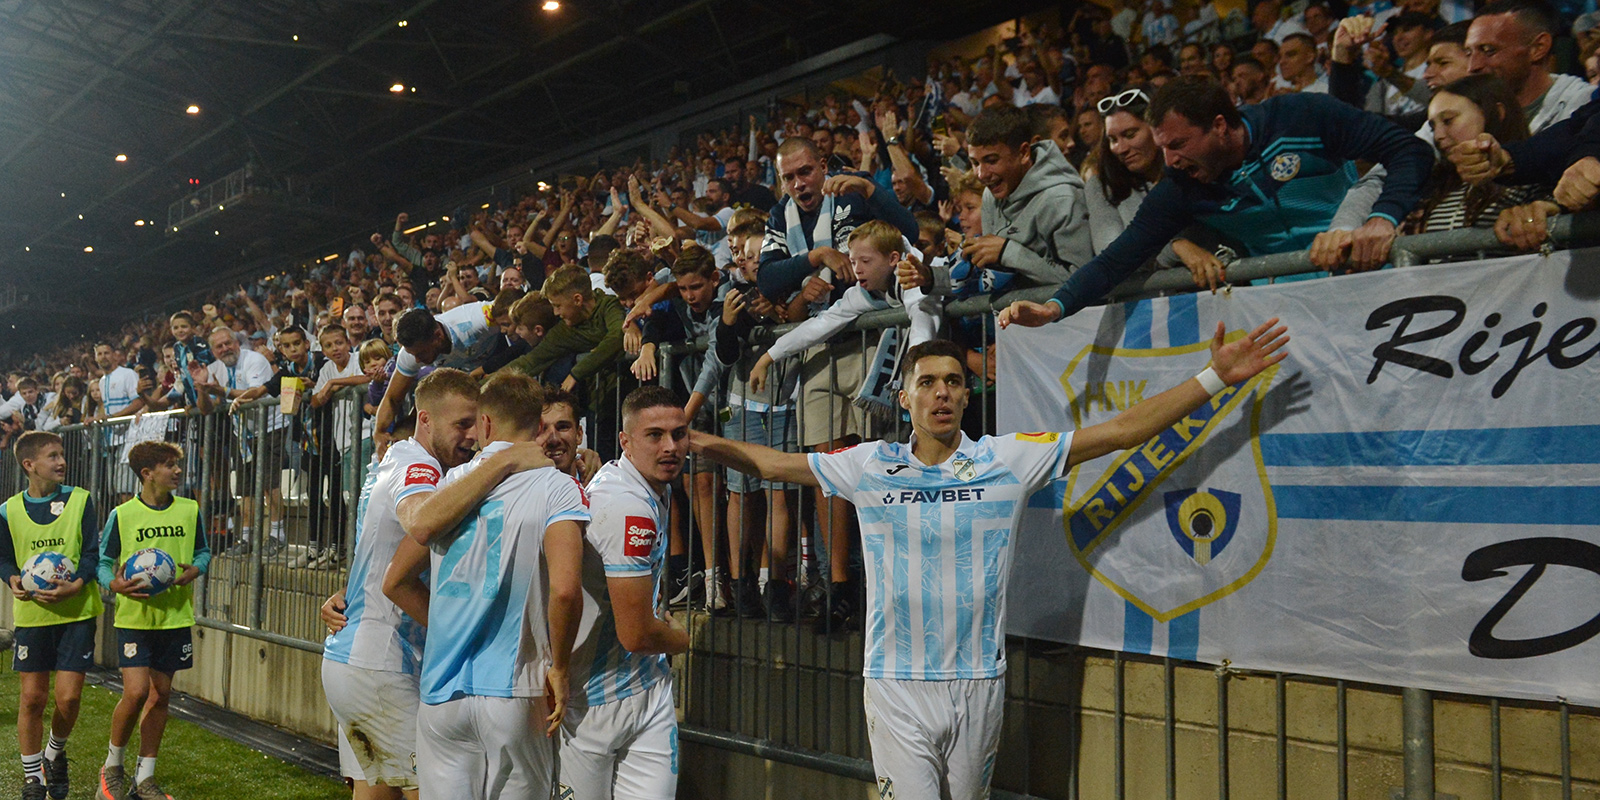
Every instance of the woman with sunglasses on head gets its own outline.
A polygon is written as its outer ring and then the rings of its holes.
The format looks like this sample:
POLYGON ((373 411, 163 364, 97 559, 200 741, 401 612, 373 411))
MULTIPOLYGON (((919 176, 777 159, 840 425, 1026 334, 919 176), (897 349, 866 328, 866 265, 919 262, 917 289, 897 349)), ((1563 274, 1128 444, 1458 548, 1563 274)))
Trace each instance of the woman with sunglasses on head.
MULTIPOLYGON (((1131 88, 1118 94, 1101 99, 1096 106, 1103 120, 1104 133, 1098 148, 1095 171, 1087 175, 1085 191, 1094 250, 1097 255, 1113 242, 1133 219, 1150 188, 1161 179, 1164 168, 1164 156, 1144 115, 1149 103, 1149 96, 1143 88, 1131 88)), ((1221 283, 1223 265, 1212 253, 1186 238, 1177 238, 1156 259, 1134 275, 1144 275, 1161 266, 1176 266, 1180 260, 1193 274, 1197 285, 1214 289, 1221 283)), ((1215 233, 1194 224, 1186 233, 1208 240, 1215 238, 1215 233)))

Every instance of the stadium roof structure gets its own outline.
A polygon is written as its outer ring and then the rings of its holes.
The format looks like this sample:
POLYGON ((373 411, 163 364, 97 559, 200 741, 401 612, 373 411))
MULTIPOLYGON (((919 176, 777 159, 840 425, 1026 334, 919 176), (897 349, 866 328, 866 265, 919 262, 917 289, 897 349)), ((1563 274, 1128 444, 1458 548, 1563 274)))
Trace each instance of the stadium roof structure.
POLYGON ((183 286, 277 253, 285 257, 382 221, 383 215, 481 176, 816 54, 877 33, 912 39, 954 36, 1018 13, 1016 5, 911 0, 570 0, 551 13, 529 0, 0 0, 0 326, 13 346, 23 337, 81 332, 86 317, 109 322, 183 286), (226 181, 247 177, 249 191, 230 195, 226 181))

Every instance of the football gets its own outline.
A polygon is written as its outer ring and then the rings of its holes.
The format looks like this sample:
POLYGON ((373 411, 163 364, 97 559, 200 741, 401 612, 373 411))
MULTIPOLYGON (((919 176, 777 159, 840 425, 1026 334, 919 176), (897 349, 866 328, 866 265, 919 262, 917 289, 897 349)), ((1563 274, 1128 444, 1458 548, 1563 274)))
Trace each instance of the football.
POLYGON ((75 570, 73 562, 61 553, 47 551, 38 553, 26 560, 22 568, 21 582, 24 589, 30 592, 51 589, 53 580, 69 581, 75 570))
POLYGON ((170 586, 177 575, 177 565, 173 558, 164 551, 156 548, 147 548, 134 553, 124 562, 123 575, 125 579, 145 585, 145 592, 150 595, 158 594, 170 586))

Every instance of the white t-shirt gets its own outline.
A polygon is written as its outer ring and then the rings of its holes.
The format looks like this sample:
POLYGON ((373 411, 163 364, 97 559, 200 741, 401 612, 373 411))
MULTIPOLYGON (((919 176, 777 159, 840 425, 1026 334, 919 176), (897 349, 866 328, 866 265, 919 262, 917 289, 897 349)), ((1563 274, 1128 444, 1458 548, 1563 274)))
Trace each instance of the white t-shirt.
MULTIPOLYGON (((434 317, 445 329, 452 346, 451 354, 456 355, 464 354, 480 342, 486 335, 496 332, 490 317, 492 301, 481 301, 461 305, 434 317)), ((414 356, 402 347, 396 359, 396 372, 407 377, 415 377, 422 366, 414 356)))
POLYGON ((100 385, 104 409, 106 416, 115 416, 132 404, 138 397, 138 374, 130 368, 119 366, 100 378, 100 385))
POLYGON ((713 214, 722 227, 719 231, 707 231, 695 229, 695 236, 697 243, 709 249, 714 256, 715 264, 720 269, 732 262, 731 251, 727 241, 726 229, 735 211, 727 205, 713 214))
POLYGON ((227 366, 219 359, 208 365, 207 370, 216 384, 226 389, 242 391, 264 385, 271 379, 275 371, 270 361, 261 353, 248 349, 241 349, 234 367, 227 366))
MULTIPOLYGON (((353 402, 358 406, 364 401, 364 397, 358 397, 351 401, 341 401, 336 397, 332 400, 334 417, 335 437, 341 452, 349 449, 352 439, 350 435, 350 421, 352 413, 348 403, 353 402)), ((312 394, 322 391, 329 381, 340 378, 363 376, 357 353, 351 352, 345 368, 340 370, 330 358, 325 362, 320 370, 312 394)), ((372 421, 363 418, 362 429, 362 439, 370 438, 372 421)))
POLYGON ((440 464, 414 437, 391 445, 380 464, 369 472, 360 494, 358 516, 360 522, 346 590, 346 627, 325 639, 323 658, 366 669, 407 674, 418 674, 425 637, 424 627, 404 614, 382 591, 385 572, 406 533, 397 518, 397 506, 405 498, 435 491, 443 472, 440 464))
POLYGON ((908 680, 990 679, 1005 674, 1006 591, 1018 519, 1030 495, 1067 471, 1071 433, 1039 433, 962 439, 956 453, 938 465, 925 466, 914 458, 912 444, 869 442, 839 451, 808 455, 810 467, 828 496, 842 496, 855 505, 860 523, 867 592, 864 675, 869 678, 908 680))

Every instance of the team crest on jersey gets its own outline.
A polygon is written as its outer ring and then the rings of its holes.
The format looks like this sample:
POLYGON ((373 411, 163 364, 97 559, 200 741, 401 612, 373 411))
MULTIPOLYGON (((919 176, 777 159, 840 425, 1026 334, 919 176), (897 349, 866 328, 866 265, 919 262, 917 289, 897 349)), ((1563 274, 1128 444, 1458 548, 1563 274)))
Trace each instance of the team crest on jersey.
POLYGON ((55 500, 50 503, 49 508, 49 512, 51 516, 60 516, 64 511, 66 505, 65 501, 55 500))
POLYGON ((1286 182, 1297 176, 1301 168, 1302 162, 1301 157, 1295 153, 1282 153, 1275 157, 1268 172, 1272 178, 1280 182, 1286 182))
POLYGON ((440 477, 439 470, 431 465, 420 463, 410 465, 407 469, 404 482, 405 486, 418 485, 436 485, 440 477))
POLYGON ((624 555, 630 557, 648 557, 652 554, 657 536, 656 523, 648 517, 640 516, 625 516, 625 527, 624 555))
MULTIPOLYGON (((1277 518, 1258 439, 1263 427, 1275 422, 1276 406, 1265 403, 1280 367, 1272 366, 1247 382, 1230 386, 1140 447, 1104 456, 1071 469, 1060 501, 1068 546, 1086 572, 1156 621, 1166 623, 1243 588, 1265 568, 1274 548, 1277 518)), ((1210 343, 1203 338, 1191 344, 1160 348, 1121 348, 1090 344, 1074 357, 1061 377, 1076 430, 1108 420, 1159 388, 1178 384, 1207 366, 1210 343)), ((1246 335, 1236 330, 1228 340, 1246 335)))
POLYGON ((955 476, 958 480, 965 481, 972 481, 976 476, 975 462, 970 458, 965 456, 957 455, 952 461, 952 468, 955 476))
POLYGON ((892 779, 886 776, 880 776, 877 780, 880 800, 894 800, 894 792, 892 779))

